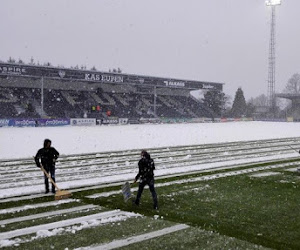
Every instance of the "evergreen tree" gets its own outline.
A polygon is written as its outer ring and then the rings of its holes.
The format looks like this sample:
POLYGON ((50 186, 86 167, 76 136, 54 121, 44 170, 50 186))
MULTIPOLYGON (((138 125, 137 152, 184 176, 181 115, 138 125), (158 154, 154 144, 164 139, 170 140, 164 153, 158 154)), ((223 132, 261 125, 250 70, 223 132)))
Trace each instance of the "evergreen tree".
POLYGON ((246 115, 247 109, 247 105, 245 99, 244 94, 241 88, 238 88, 236 92, 232 107, 231 111, 231 115, 234 117, 235 117, 239 118, 245 115, 246 115))
POLYGON ((223 111, 225 108, 225 106, 226 98, 224 93, 220 91, 216 90, 211 90, 209 91, 208 91, 204 94, 203 103, 206 107, 214 113, 214 116, 221 116, 223 111))

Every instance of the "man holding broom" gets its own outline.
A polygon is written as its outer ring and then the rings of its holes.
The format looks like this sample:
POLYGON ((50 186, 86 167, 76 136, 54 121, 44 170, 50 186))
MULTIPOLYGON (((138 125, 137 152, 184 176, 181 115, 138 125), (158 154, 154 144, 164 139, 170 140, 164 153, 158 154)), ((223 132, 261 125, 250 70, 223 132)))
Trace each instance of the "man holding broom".
MULTIPOLYGON (((35 157, 35 161, 36 165, 40 168, 43 167, 48 174, 50 174, 50 175, 54 182, 55 182, 55 162, 59 155, 59 152, 53 147, 51 147, 51 140, 45 138, 44 143, 44 147, 38 150, 38 151, 35 157)), ((45 189, 46 189, 45 193, 49 193, 49 182, 48 178, 45 173, 44 175, 45 185, 45 189)), ((52 193, 55 193, 55 187, 53 183, 52 184, 52 193)))

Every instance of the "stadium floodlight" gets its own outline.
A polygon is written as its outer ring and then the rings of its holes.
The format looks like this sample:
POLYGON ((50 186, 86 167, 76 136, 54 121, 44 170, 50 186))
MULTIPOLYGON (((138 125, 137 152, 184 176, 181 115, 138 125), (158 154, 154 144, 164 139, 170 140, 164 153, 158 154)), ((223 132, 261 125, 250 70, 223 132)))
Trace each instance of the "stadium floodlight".
POLYGON ((271 7, 271 28, 270 37, 269 56, 269 60, 268 81, 268 104, 274 111, 276 106, 275 89, 275 12, 276 6, 281 4, 281 0, 266 0, 266 5, 271 7))
POLYGON ((281 4, 281 0, 266 0, 266 4, 267 6, 271 6, 280 5, 281 4))

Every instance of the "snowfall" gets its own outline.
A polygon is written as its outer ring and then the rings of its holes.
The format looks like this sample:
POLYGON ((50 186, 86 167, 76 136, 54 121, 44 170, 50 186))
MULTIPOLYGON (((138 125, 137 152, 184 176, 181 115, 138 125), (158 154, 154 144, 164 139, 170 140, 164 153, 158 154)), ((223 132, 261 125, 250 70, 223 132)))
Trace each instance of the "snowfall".
MULTIPOLYGON (((56 148, 62 157, 72 155, 88 153, 104 153, 113 151, 150 149, 149 154, 153 148, 193 145, 217 143, 282 138, 300 137, 300 123, 266 122, 249 121, 247 122, 209 123, 175 124, 119 125, 84 127, 69 126, 65 127, 40 127, 14 128, 6 127, 0 128, 0 161, 31 159, 42 146, 45 138, 52 140, 52 146, 56 148)), ((60 176, 60 188, 65 189, 73 189, 91 186, 104 185, 108 183, 117 183, 134 180, 135 174, 129 169, 120 172, 118 164, 103 173, 98 170, 96 160, 90 160, 92 174, 80 175, 80 182, 73 177, 63 181, 63 176, 60 176)), ((258 157, 254 159, 234 159, 230 161, 188 165, 184 167, 175 165, 170 168, 157 168, 155 172, 156 177, 165 176, 209 169, 256 162, 270 160, 281 159, 282 155, 278 154, 270 156, 258 157)), ((36 170, 31 179, 30 185, 18 183, 1 183, 0 198, 6 198, 16 196, 35 194, 43 192, 44 186, 38 170, 33 163, 29 168, 36 170)), ((59 166, 57 171, 58 175, 72 171, 66 166, 59 166)), ((290 154, 285 154, 284 157, 299 157, 299 152, 291 150, 290 154)), ((125 158, 125 164, 127 168, 134 167, 125 158)), ((19 176, 27 174, 19 166, 19 176)), ((9 171, 3 169, 3 173, 9 171)))
POLYGON ((106 152, 111 151, 134 149, 142 149, 163 147, 185 145, 195 145, 211 143, 242 141, 294 137, 300 136, 300 123, 247 121, 247 122, 207 123, 177 124, 158 124, 136 125, 119 125, 84 127, 76 127, 72 126, 60 127, 26 127, 28 128, 6 127, 0 128, 0 160, 7 159, 13 159, 28 158, 34 156, 39 148, 43 146, 44 139, 48 138, 52 141, 52 145, 63 155, 106 152))
MULTIPOLYGON (((122 125, 84 127, 42 127, 14 128, 6 127, 0 128, 0 161, 14 160, 32 157, 43 144, 44 138, 52 139, 52 145, 63 155, 68 155, 90 153, 98 153, 121 150, 153 148, 226 142, 258 140, 279 138, 300 137, 300 123, 264 122, 249 121, 247 122, 211 123, 177 124, 122 125)), ((37 233, 29 241, 39 238, 52 236, 68 230, 74 233, 79 230, 99 225, 103 223, 121 221, 138 214, 115 210, 107 212, 109 215, 101 212, 94 215, 69 220, 31 227, 23 229, 24 234, 37 233), (93 224, 89 224, 86 220, 92 220, 93 224), (79 227, 72 225, 82 223, 79 227), (70 223, 70 227, 63 228, 70 223)), ((0 192, 0 199, 16 196, 43 192, 44 187, 42 181, 38 182, 32 180, 32 186, 18 188, 18 187, 6 189, 5 184, 0 192)), ((0 247, 23 243, 21 239, 17 238, 11 239, 10 232, 3 232, 0 241, 0 247)), ((42 206, 50 206, 57 205, 57 201, 2 210, 2 214, 42 206)), ((173 168, 166 170, 157 170, 161 175, 171 174, 179 169, 173 168)), ((126 240, 119 246, 124 246, 130 244, 140 236, 135 236, 126 240)), ((198 181, 202 178, 222 178, 221 174, 187 180, 191 181, 198 181)), ((62 188, 74 188, 72 181, 63 183, 62 188)), ((133 173, 121 175, 122 180, 133 178, 133 173)), ((225 163, 204 164, 206 168, 214 167, 218 164, 223 167, 225 163)), ((107 177, 97 177, 94 184, 100 184, 107 177)), ((115 181, 122 181, 115 179, 116 175, 112 173, 108 178, 115 181)), ((200 169, 204 166, 197 166, 193 169, 189 166, 187 171, 200 169)), ((241 174, 236 171, 223 175, 241 174)), ((295 151, 290 156, 300 155, 295 151)), ((237 163, 238 159, 233 161, 227 164, 237 163)), ((88 179, 89 184, 94 181, 92 179, 88 179)), ((97 193, 95 196, 89 198, 97 198, 97 193)), ((73 200, 60 202, 72 202, 73 200)), ((71 209, 83 209, 82 207, 71 209)), ((35 215, 44 216, 49 214, 35 215)), ((171 183, 164 183, 165 186, 171 183)), ((19 217, 14 219, 21 220, 19 217)), ((181 166, 180 171, 183 171, 181 166)))

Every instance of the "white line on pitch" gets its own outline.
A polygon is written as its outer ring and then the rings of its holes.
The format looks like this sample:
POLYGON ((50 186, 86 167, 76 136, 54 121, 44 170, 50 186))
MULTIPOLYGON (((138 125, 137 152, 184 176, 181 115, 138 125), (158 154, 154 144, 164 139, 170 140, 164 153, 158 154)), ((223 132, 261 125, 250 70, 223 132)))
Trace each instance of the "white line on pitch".
POLYGON ((86 248, 80 248, 78 249, 85 250, 83 249, 96 250, 106 250, 118 248, 130 245, 139 242, 162 236, 168 234, 185 229, 189 228, 189 226, 184 224, 180 224, 170 227, 166 228, 156 231, 140 235, 130 237, 126 239, 120 240, 115 240, 109 243, 96 246, 90 246, 86 248))
POLYGON ((83 205, 85 206, 80 206, 72 208, 67 209, 63 209, 50 212, 41 213, 32 215, 14 218, 10 219, 2 220, 0 221, 0 225, 4 225, 12 223, 25 221, 48 217, 48 216, 52 216, 57 215, 69 213, 83 210, 88 209, 99 207, 100 206, 92 205, 83 205))

